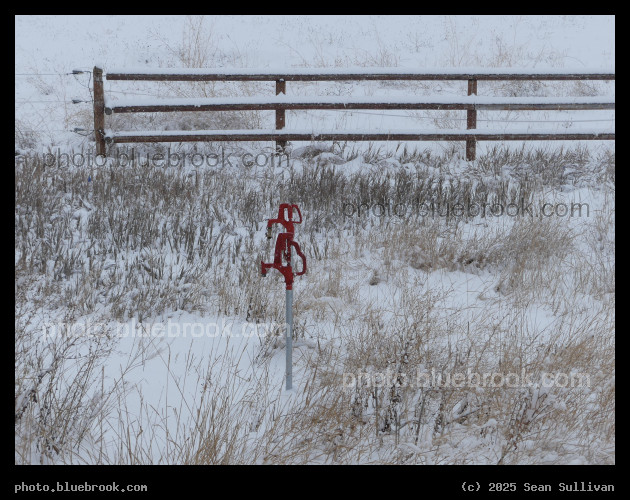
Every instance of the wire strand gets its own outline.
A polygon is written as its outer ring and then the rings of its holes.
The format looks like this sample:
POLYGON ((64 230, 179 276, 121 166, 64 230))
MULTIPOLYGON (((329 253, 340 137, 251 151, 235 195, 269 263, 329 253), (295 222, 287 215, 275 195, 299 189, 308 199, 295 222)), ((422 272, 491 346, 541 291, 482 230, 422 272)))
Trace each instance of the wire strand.
MULTIPOLYGON (((72 103, 72 100, 20 100, 16 99, 15 102, 18 103, 72 103)), ((81 103, 88 102, 86 101, 81 101, 81 103)))
MULTIPOLYGON (((493 122, 516 123, 565 123, 568 121, 576 123, 587 122, 606 122, 615 121, 615 118, 607 119, 589 119, 577 120, 568 118, 564 120, 519 120, 497 119, 479 119, 478 117, 477 122, 493 122)), ((386 116, 400 118, 404 118, 420 120, 439 120, 462 121, 467 121, 467 118, 438 118, 422 116, 418 116, 400 115, 384 113, 376 113, 360 111, 336 110, 325 110, 328 111, 332 111, 356 114, 360 114, 380 116, 386 116)), ((308 109, 307 114, 311 114, 314 112, 309 110, 308 109)), ((289 110, 293 113, 297 113, 299 111, 289 110)))
POLYGON ((155 97, 155 95, 153 94, 141 93, 135 92, 119 91, 109 90, 106 92, 111 93, 125 94, 136 95, 147 96, 151 97, 155 97))
MULTIPOLYGON (((78 73, 70 72, 68 73, 14 73, 15 76, 77 76, 81 74, 81 73, 78 73)), ((82 70, 82 73, 89 73, 91 74, 91 71, 87 70, 82 70)))

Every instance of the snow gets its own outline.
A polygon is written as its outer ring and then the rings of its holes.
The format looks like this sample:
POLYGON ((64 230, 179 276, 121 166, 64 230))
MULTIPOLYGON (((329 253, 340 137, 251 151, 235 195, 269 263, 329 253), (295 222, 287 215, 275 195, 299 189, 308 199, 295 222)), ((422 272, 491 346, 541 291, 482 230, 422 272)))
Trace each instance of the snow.
MULTIPOLYGON (((444 75, 467 79, 471 76, 527 74, 552 75, 615 73, 615 21, 613 16, 212 16, 209 47, 231 52, 222 59, 208 59, 201 68, 181 68, 176 52, 187 22, 180 16, 15 16, 16 136, 28 127, 40 134, 31 145, 16 147, 16 151, 75 151, 93 144, 92 137, 68 132, 76 126, 91 130, 91 74, 67 75, 75 68, 90 71, 95 65, 105 70, 105 75, 121 72, 142 75, 244 75, 255 73, 273 80, 280 76, 353 75, 444 75), (496 52, 497 40, 507 40, 507 50, 496 52), (66 102, 74 97, 86 102, 74 105, 66 102)), ((341 242, 336 248, 334 235, 296 233, 303 248, 330 241, 338 257, 312 261, 311 271, 296 283, 295 298, 307 336, 294 342, 294 390, 284 391, 284 347, 281 339, 270 352, 261 355, 259 337, 240 335, 252 326, 242 317, 232 317, 213 311, 171 311, 118 325, 128 331, 166 333, 149 337, 128 335, 120 339, 102 372, 105 390, 126 370, 124 396, 115 402, 106 436, 112 444, 127 429, 149 463, 158 461, 184 430, 191 430, 199 400, 228 387, 231 401, 252 402, 244 412, 251 430, 249 446, 281 417, 304 409, 302 397, 313 376, 307 355, 323 350, 344 357, 347 346, 340 341, 357 332, 367 311, 383 322, 382 338, 387 339, 391 328, 405 324, 400 305, 410 308, 427 294, 433 297, 436 317, 450 327, 444 346, 467 345, 466 320, 470 323, 472 335, 487 336, 489 349, 518 334, 524 343, 540 343, 543 349, 559 343, 557 332, 570 331, 571 322, 587 324, 611 295, 572 294, 574 311, 558 313, 558 304, 548 302, 547 289, 517 310, 510 308, 493 269, 424 270, 410 267, 402 255, 387 255, 385 241, 381 250, 367 251, 362 238, 378 238, 380 234, 356 227, 348 234, 339 221, 341 242), (325 289, 342 263, 347 288, 357 295, 352 305, 325 289), (184 337, 167 333, 186 324, 201 324, 202 336, 192 330, 184 337), (475 329, 475 324, 490 325, 488 318, 496 318, 496 331, 475 329), (523 331, 514 332, 510 315, 518 316, 523 331), (141 353, 142 364, 126 365, 134 353, 141 353), (369 283, 373 271, 381 273, 375 284, 369 283), (207 374, 208 389, 196 383, 207 374), (151 434, 156 442, 142 441, 151 434)), ((256 89, 270 93, 267 97, 240 97, 242 87, 217 85, 218 95, 235 94, 239 97, 198 98, 199 92, 174 95, 173 89, 153 83, 104 80, 107 107, 170 105, 301 103, 476 104, 615 103, 615 82, 596 82, 601 97, 539 95, 537 86, 524 87, 525 97, 503 97, 489 82, 479 83, 479 96, 465 96, 465 83, 383 84, 335 82, 287 84, 287 95, 273 96, 273 84, 256 89)), ((478 113, 478 130, 466 130, 464 111, 447 116, 461 127, 438 128, 433 121, 440 116, 353 112, 287 112, 287 129, 274 130, 272 113, 262 115, 261 130, 109 130, 108 137, 263 134, 378 133, 485 135, 532 133, 614 134, 614 111, 478 113), (602 127, 582 122, 599 121, 602 127), (526 127, 519 120, 535 122, 526 127)), ((415 441, 400 443, 396 449, 417 455, 427 463, 450 463, 463 457, 471 463, 492 463, 503 444, 500 435, 505 415, 493 415, 468 426, 454 425, 446 446, 425 425, 415 441)), ((369 172, 427 172, 446 189, 471 173, 471 164, 456 159, 437 168, 415 163, 402 165, 394 158, 368 164, 361 155, 337 166, 339 155, 323 148, 315 158, 348 175, 369 172)), ((545 194, 557 202, 589 202, 594 214, 606 214, 607 196, 602 186, 576 187, 569 178, 581 169, 578 162, 564 172, 567 185, 545 194)), ((575 464, 592 464, 607 453, 614 461, 614 450, 586 457, 582 438, 561 443, 577 451, 540 451, 539 460, 575 464)), ((228 218, 211 229, 224 232, 230 245, 238 238, 256 243, 265 242, 262 232, 228 218)), ((74 218, 75 225, 87 228, 95 211, 86 192, 83 207, 68 205, 65 212, 42 223, 55 226, 62 217, 74 218)), ((481 219, 465 225, 464 236, 499 234, 514 222, 506 219, 481 219)), ((575 234, 574 243, 585 258, 593 258, 584 235, 596 217, 586 220, 566 219, 575 234)), ((103 257, 102 269, 110 273, 136 264, 133 254, 103 257)), ((507 165, 500 173, 486 172, 483 183, 504 183, 508 190, 519 165, 507 165)), ((42 308, 29 321, 44 321, 63 315, 65 303, 57 310, 42 308)), ((377 462, 394 460, 375 448, 356 461, 377 462)), ((596 410, 600 392, 615 380, 612 376, 585 397, 596 410)), ((234 168, 233 175, 249 187, 259 185, 256 176, 234 168)), ((85 441, 83 457, 88 463, 102 444, 85 441)), ((609 257, 606 245, 592 265, 602 267, 609 257)), ((426 144, 430 154, 440 154, 442 143, 426 144)), ((166 117, 154 121, 156 128, 173 127, 166 117)), ((174 251, 164 256, 167 267, 180 257, 174 251)), ((278 166, 271 173, 278 179, 287 178, 287 172, 278 166)), ((602 245, 614 242, 614 234, 599 234, 602 245)), ((338 376, 327 366, 319 366, 326 377, 338 376)), ((33 367, 35 377, 48 373, 43 367, 33 367)), ((384 152, 395 150, 397 143, 383 145, 384 152)), ((523 448, 536 447, 536 440, 523 442, 523 448)), ((335 436, 333 445, 351 447, 335 436)), ((23 275, 16 282, 16 290, 27 281, 23 275)), ((549 147, 549 142, 535 142, 532 147, 549 147)), ((532 392, 532 401, 540 401, 541 392, 532 392)), ((51 259, 44 267, 51 271, 56 263, 51 259)), ((277 301, 283 302, 282 288, 278 288, 277 301)), ((312 463, 326 460, 323 451, 312 463)), ((39 463, 37 450, 32 451, 33 461, 39 463)), ((182 294, 192 283, 181 283, 182 294)), ((562 91, 575 89, 570 81, 562 91)), ((297 174, 306 160, 296 163, 297 174)), ((479 156, 487 145, 478 145, 479 156)))

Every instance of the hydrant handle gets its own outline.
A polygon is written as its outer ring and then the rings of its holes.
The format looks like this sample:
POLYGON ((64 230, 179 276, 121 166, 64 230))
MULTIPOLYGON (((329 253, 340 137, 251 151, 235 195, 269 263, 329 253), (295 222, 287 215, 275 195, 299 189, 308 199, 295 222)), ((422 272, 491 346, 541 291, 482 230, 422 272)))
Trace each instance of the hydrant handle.
POLYGON ((302 223, 302 217, 301 212, 298 206, 298 205, 295 204, 291 206, 293 210, 294 209, 298 211, 297 212, 299 216, 299 221, 295 220, 294 223, 298 224, 302 223))
POLYGON ((294 276, 299 276, 305 274, 307 271, 307 267, 306 258, 304 254, 302 252, 298 243, 294 241, 289 242, 295 249, 297 254, 302 260, 302 269, 300 272, 296 272, 294 276))

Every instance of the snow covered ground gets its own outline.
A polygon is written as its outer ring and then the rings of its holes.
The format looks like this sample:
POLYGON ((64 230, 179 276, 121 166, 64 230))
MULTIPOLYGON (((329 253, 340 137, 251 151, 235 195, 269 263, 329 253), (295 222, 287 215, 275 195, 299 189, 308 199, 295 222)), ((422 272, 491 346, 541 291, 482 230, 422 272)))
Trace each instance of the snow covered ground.
MULTIPOLYGON (((603 141, 514 144, 480 143, 476 163, 461 160, 462 144, 438 143, 295 146, 291 164, 194 166, 191 160, 175 168, 123 166, 115 161, 93 168, 45 165, 36 156, 49 152, 78 152, 91 146, 91 74, 69 74, 76 69, 214 67, 258 68, 364 67, 433 68, 490 67, 544 70, 603 68, 614 71, 614 19, 610 16, 355 16, 222 16, 203 19, 172 16, 16 16, 16 463, 479 463, 591 464, 614 463, 614 143, 603 141), (284 391, 284 292, 279 276, 259 277, 260 260, 270 261, 273 249, 264 237, 265 223, 285 200, 300 205, 305 219, 295 236, 309 259, 309 272, 295 281, 294 390, 284 391), (434 376, 530 374, 532 383, 439 385, 434 376), (454 203, 521 207, 521 213, 445 215, 446 203, 454 203), (573 387, 559 377, 586 376, 589 384, 573 387), (556 376, 555 386, 540 379, 545 374, 556 376), (568 216, 577 203, 585 212, 568 216), (404 218, 392 206, 405 207, 404 218)), ((298 111, 286 114, 290 129, 462 129, 465 112, 298 111)), ((323 82, 288 86, 288 98, 465 98, 464 83, 357 84, 323 82)), ((561 128, 571 131, 614 128, 614 111, 485 112, 479 112, 479 128, 490 130, 561 128)), ((120 99, 253 97, 252 92, 269 87, 226 84, 185 88, 149 83, 106 82, 106 94, 120 99)), ((603 96, 614 101, 614 82, 572 83, 504 87, 480 84, 479 101, 491 97, 603 96)), ((111 122, 112 128, 178 130, 178 119, 145 118, 145 122, 111 122)), ((272 128, 273 112, 260 112, 258 128, 272 128)), ((236 153, 261 151, 247 144, 236 153)))
MULTIPOLYGON (((47 143, 78 148, 89 140, 71 131, 76 127, 91 130, 91 73, 71 74, 73 70, 89 71, 98 64, 106 71, 132 67, 137 71, 171 67, 290 68, 295 71, 310 71, 322 67, 334 72, 340 67, 397 67, 399 71, 417 71, 425 68, 449 72, 460 68, 505 71, 510 68, 550 71, 606 69, 614 71, 614 18, 610 16, 341 16, 219 16, 202 19, 177 16, 16 16, 16 116, 20 134, 45 138, 47 143), (84 102, 72 105, 73 98, 84 102)), ((465 128, 466 112, 440 113, 352 111, 299 111, 287 113, 287 128, 361 128, 386 129, 431 126, 465 128)), ((463 98, 466 94, 465 82, 439 82, 354 84, 346 82, 288 83, 287 96, 392 97, 426 96, 463 98)), ((479 112, 478 128, 521 126, 563 129, 585 126, 614 127, 614 112, 597 111, 588 113, 552 112, 519 113, 479 112)), ((533 81, 510 85, 480 82, 478 95, 539 95, 555 91, 559 95, 614 95, 614 82, 570 82, 542 87, 533 81)), ((150 83, 105 81, 105 95, 112 98, 203 97, 198 87, 186 88, 150 83)), ((236 94, 253 89, 242 83, 216 84, 203 87, 203 92, 236 94)), ((256 88, 273 94, 273 83, 263 83, 256 88)), ((272 111, 261 115, 269 127, 274 123, 272 111)), ((160 117, 157 128, 169 128, 168 117, 160 117)))

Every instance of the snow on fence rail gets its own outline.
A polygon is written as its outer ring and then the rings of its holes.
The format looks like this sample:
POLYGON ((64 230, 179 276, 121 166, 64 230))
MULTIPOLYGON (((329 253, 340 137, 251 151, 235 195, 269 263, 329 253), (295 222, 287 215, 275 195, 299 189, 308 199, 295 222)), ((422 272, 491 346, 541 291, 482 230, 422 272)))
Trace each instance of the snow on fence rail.
POLYGON ((327 140, 373 141, 406 140, 426 141, 453 140, 466 140, 466 160, 474 160, 476 155, 476 142, 482 140, 615 140, 615 130, 588 130, 570 133, 562 132, 531 133, 527 131, 504 132, 499 130, 476 131, 477 110, 615 110, 615 103, 606 97, 556 97, 548 98, 532 97, 498 98, 477 96, 477 81, 518 80, 615 80, 615 73, 598 70, 529 70, 497 69, 487 70, 471 69, 410 71, 398 68, 368 69, 364 68, 279 70, 259 69, 170 69, 151 70, 141 69, 111 70, 104 76, 108 80, 174 81, 276 81, 276 96, 247 98, 153 99, 126 99, 110 102, 104 98, 103 69, 94 67, 94 119, 97 154, 106 155, 106 143, 210 141, 276 141, 277 146, 284 148, 287 141, 327 140), (441 110, 467 110, 467 130, 407 130, 380 132, 354 130, 345 132, 291 130, 285 129, 285 110, 316 110, 314 109, 441 110), (239 110, 276 110, 276 130, 229 130, 105 132, 105 115, 116 113, 193 111, 234 111, 239 110), (466 80, 468 84, 468 98, 374 98, 300 97, 286 98, 286 81, 335 81, 339 80, 354 81, 394 80, 466 80))

